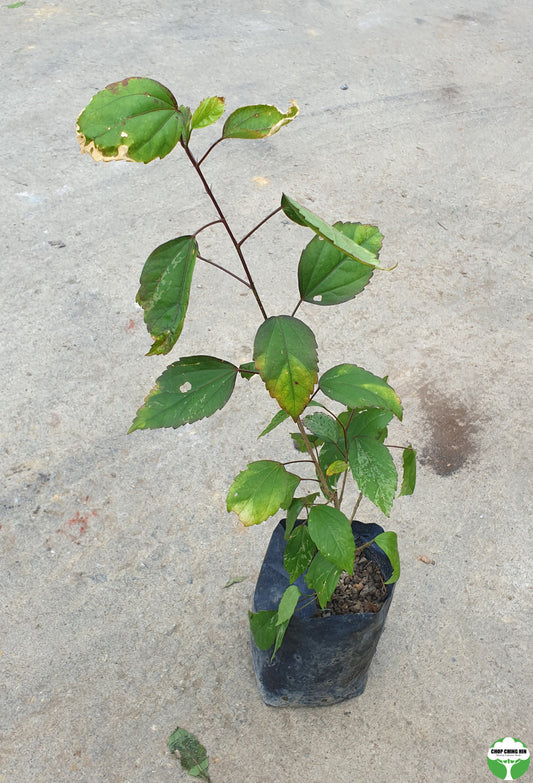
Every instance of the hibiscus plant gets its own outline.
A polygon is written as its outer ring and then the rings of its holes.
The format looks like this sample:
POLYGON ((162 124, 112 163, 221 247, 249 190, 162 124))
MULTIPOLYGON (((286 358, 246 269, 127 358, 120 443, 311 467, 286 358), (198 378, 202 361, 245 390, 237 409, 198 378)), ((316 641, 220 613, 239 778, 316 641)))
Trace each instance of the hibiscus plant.
MULTIPOLYGON (((206 97, 194 111, 178 103, 168 88, 150 78, 134 77, 111 84, 96 94, 78 118, 77 133, 82 152, 87 152, 97 161, 133 161, 145 163, 164 157, 179 145, 196 172, 214 210, 214 219, 194 232, 167 240, 150 254, 141 273, 137 301, 144 311, 144 320, 153 342, 148 355, 169 354, 183 330, 196 262, 208 263, 234 277, 236 284, 249 288, 255 299, 259 324, 250 335, 251 360, 244 364, 200 354, 178 358, 160 376, 137 413, 129 431, 182 426, 212 415, 228 403, 237 382, 249 382, 258 376, 280 409, 266 427, 264 409, 258 410, 262 438, 287 419, 296 425, 291 444, 303 453, 301 459, 282 462, 266 459, 251 463, 235 477, 227 496, 227 507, 247 526, 261 523, 282 509, 286 511, 284 564, 291 581, 276 611, 249 613, 252 631, 259 648, 278 650, 292 615, 307 598, 293 582, 304 573, 308 590, 324 609, 344 572, 352 573, 357 549, 351 527, 360 500, 364 495, 388 517, 400 483, 393 450, 401 449, 401 495, 412 494, 415 482, 415 450, 411 447, 386 446, 388 422, 403 415, 401 401, 387 380, 351 363, 340 363, 319 375, 316 338, 308 325, 296 315, 303 303, 323 307, 339 305, 356 297, 370 282, 376 270, 387 270, 378 260, 383 238, 377 226, 354 222, 328 223, 284 193, 279 206, 238 239, 204 174, 204 162, 216 146, 230 139, 266 139, 294 120, 300 111, 293 101, 285 113, 270 105, 246 105, 228 115, 219 137, 199 157, 190 147, 191 138, 220 119, 225 111, 224 97, 206 97), (253 279, 251 266, 244 253, 245 242, 280 211, 294 223, 309 229, 313 235, 303 250, 297 265, 297 293, 291 314, 269 315, 253 279), (230 240, 242 269, 240 276, 201 255, 201 232, 211 225, 220 225, 230 240), (342 510, 350 496, 349 485, 353 487, 348 513, 342 510)), ((400 576, 396 533, 387 530, 374 539, 394 566, 389 584, 400 576)), ((247 313, 243 325, 253 318, 247 313)))

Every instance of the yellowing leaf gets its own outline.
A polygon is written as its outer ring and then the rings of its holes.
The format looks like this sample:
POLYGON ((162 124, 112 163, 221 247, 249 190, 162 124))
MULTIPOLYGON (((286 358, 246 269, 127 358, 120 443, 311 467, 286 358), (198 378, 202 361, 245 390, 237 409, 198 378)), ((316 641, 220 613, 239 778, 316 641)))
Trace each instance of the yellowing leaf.
POLYGON ((275 316, 266 320, 259 328, 254 341, 254 358, 256 367, 270 394, 294 420, 302 413, 309 401, 318 377, 318 362, 316 341, 313 332, 301 321, 291 316, 275 316))

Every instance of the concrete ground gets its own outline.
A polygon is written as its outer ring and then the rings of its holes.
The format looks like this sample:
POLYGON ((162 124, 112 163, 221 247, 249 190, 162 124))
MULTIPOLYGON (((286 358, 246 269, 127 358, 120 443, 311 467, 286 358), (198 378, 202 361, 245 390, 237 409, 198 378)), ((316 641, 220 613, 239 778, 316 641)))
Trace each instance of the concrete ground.
MULTIPOLYGON (((256 2, 72 0, 7 5, 0 8, 2 82, 0 167, 3 235, 1 289, 3 293, 1 499, 0 783, 173 783, 190 779, 165 745, 178 724, 197 735, 209 752, 213 783, 432 782, 491 781, 485 755, 493 741, 510 735, 532 746, 531 697, 530 457, 531 347, 531 9, 528 0, 449 0, 256 2), (417 493, 397 502, 388 525, 399 534, 403 572, 363 697, 325 709, 277 710, 262 705, 253 679, 246 614, 274 520, 248 530, 225 511, 225 495, 234 475, 255 458, 287 459, 287 428, 255 440, 276 409, 258 383, 240 383, 230 403, 214 417, 180 430, 126 433, 137 408, 168 361, 198 352, 246 362, 260 315, 253 299, 228 276, 199 263, 184 333, 170 357, 144 357, 151 343, 134 300, 144 259, 161 242, 194 231, 215 216, 181 151, 151 165, 97 164, 78 152, 74 120, 98 89, 132 74, 156 77, 193 109, 207 95, 225 95, 229 110, 251 103, 301 104, 301 117, 270 140, 220 144, 204 167, 240 236, 277 205, 283 190, 329 220, 376 222, 385 235, 384 261, 400 263, 394 272, 377 274, 365 294, 337 309, 302 306, 300 314, 317 331, 322 369, 347 360, 389 377, 405 404, 405 420, 392 437, 415 444, 421 456, 417 493)), ((277 216, 245 246, 270 313, 290 312, 295 302, 297 258, 310 233, 277 216)), ((204 255, 234 264, 217 228, 201 236, 204 255)), ((197 152, 217 137, 217 126, 198 133, 197 152)), ((385 521, 368 503, 359 509, 362 521, 385 521)))

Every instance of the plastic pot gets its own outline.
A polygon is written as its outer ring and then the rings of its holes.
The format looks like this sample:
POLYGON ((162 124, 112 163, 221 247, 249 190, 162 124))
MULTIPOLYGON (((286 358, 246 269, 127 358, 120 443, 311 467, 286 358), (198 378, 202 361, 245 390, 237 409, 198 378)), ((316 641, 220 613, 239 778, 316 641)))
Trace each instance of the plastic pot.
MULTIPOLYGON (((320 609, 315 602, 295 614, 289 624, 281 647, 271 662, 272 649, 265 651, 258 648, 252 638, 252 651, 254 667, 260 692, 264 702, 272 706, 310 707, 331 705, 358 696, 364 691, 371 661, 381 635, 392 598, 395 585, 387 585, 387 599, 377 613, 334 615, 326 617, 315 616, 320 609)), ((285 519, 275 529, 267 549, 254 594, 253 611, 277 609, 280 598, 290 582, 288 573, 283 566, 285 519)), ((355 521, 352 525, 356 545, 360 545, 376 537, 383 529, 375 524, 366 524, 355 521)), ((365 550, 365 555, 377 563, 385 580, 393 573, 390 561, 378 546, 373 544, 365 550)), ((303 592, 309 592, 302 576, 295 582, 303 592)))

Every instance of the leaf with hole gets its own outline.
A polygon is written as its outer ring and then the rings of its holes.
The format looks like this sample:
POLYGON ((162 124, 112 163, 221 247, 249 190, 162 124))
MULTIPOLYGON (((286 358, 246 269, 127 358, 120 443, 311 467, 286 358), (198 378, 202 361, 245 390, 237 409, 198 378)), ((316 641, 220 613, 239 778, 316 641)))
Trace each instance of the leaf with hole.
POLYGON ((392 531, 385 531, 377 536, 374 541, 387 556, 391 564, 393 571, 391 575, 384 584, 391 584, 397 581, 400 576, 400 560, 397 543, 397 534, 392 531))
POLYGON ((254 105, 241 107, 232 113, 227 119, 223 128, 223 138, 257 139, 271 136, 279 131, 282 126, 291 122, 299 113, 299 108, 293 100, 285 114, 272 105, 254 105))
MULTIPOLYGON (((316 215, 285 194, 283 194, 281 202, 282 209, 288 218, 298 224, 309 228, 345 255, 372 268, 390 271, 396 267, 388 268, 380 266, 377 254, 374 250, 375 245, 370 242, 370 249, 355 241, 337 228, 328 224, 316 215)), ((381 233, 379 236, 381 241, 381 233)))
POLYGON ((332 564, 341 569, 353 575, 355 546, 351 525, 346 515, 339 510, 330 506, 322 505, 317 505, 310 510, 308 522, 309 535, 321 554, 332 564))
POLYGON ((169 154, 179 141, 187 122, 172 93, 157 81, 144 77, 132 77, 109 85, 103 90, 97 93, 79 116, 77 122, 78 141, 82 152, 88 152, 96 161, 127 160, 147 163, 158 157, 163 158, 169 154))
POLYGON ((140 287, 135 301, 144 309, 144 320, 154 341, 148 355, 167 354, 176 343, 182 331, 188 305, 191 285, 198 249, 196 241, 193 236, 183 236, 161 245, 152 252, 145 263, 140 280, 140 287))
POLYGON ((378 408, 392 411, 401 421, 403 412, 400 400, 393 389, 381 378, 355 365, 349 364, 342 364, 334 367, 324 373, 320 378, 319 387, 327 396, 352 408, 378 408))
POLYGON ((318 377, 318 364, 316 340, 310 328, 300 320, 289 316, 275 316, 269 318, 260 325, 255 337, 253 355, 257 369, 271 396, 275 398, 282 409, 295 419, 302 413, 308 403, 318 377))
POLYGON ((235 366, 223 360, 207 356, 185 357, 170 365, 157 380, 155 386, 147 397, 143 406, 139 409, 129 432, 141 429, 152 429, 170 427, 175 428, 210 416, 226 404, 233 391, 238 370, 235 366))
MULTIPOLYGON (((341 251, 328 241, 316 235, 302 252, 298 268, 298 277, 300 296, 306 302, 325 306, 339 304, 352 299, 366 287, 373 274, 373 267, 362 263, 341 251)), ((381 247, 382 236, 377 227, 358 223, 343 223, 339 222, 334 224, 333 228, 363 248, 377 255, 381 247)))
POLYGON ((227 510, 235 512, 243 524, 248 526, 260 523, 277 512, 280 508, 287 509, 300 482, 300 477, 287 471, 281 463, 268 460, 263 460, 250 463, 235 479, 228 492, 227 499, 227 510))
POLYGON ((192 115, 191 124, 191 129, 197 129, 207 127, 215 122, 221 117, 224 112, 225 106, 225 98, 215 96, 203 100, 192 115))
POLYGON ((352 474, 362 494, 377 506, 388 517, 390 513, 396 492, 398 479, 396 467, 388 449, 382 443, 372 438, 366 437, 354 438, 350 445, 348 459, 352 474))
POLYGON ((168 746, 171 753, 179 753, 181 766, 192 776, 200 778, 206 781, 211 780, 208 774, 209 762, 205 747, 198 740, 195 736, 181 727, 177 727, 168 740, 168 746))

